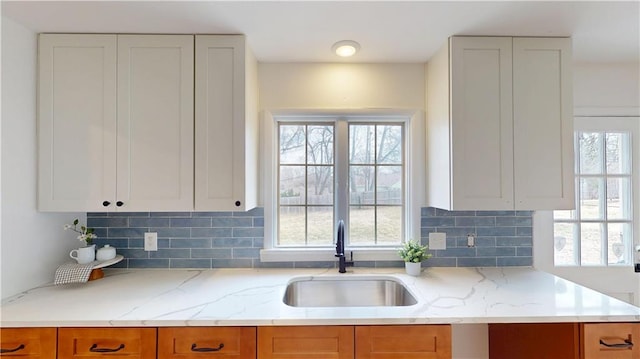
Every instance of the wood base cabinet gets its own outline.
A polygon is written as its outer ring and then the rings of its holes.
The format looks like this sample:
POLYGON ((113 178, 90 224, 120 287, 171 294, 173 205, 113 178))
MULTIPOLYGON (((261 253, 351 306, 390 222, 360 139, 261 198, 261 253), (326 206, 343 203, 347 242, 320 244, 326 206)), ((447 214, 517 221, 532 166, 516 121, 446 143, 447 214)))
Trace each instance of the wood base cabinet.
POLYGON ((446 359, 451 358, 451 329, 449 325, 391 325, 389 326, 352 326, 262 327, 258 328, 258 359, 310 358, 365 359, 446 359))
POLYGON ((56 359, 56 346, 57 332, 56 328, 2 328, 0 331, 0 356, 5 357, 17 357, 25 359, 56 359))
POLYGON ((72 359, 73 358, 87 358, 102 357, 136 359, 156 359, 156 342, 157 328, 58 328, 58 358, 72 359))
POLYGON ((256 358, 256 327, 162 327, 158 329, 158 359, 186 359, 199 358, 252 359, 256 358))
POLYGON ((539 324, 489 324, 489 350, 491 359, 510 359, 514 358, 523 359, 556 358, 571 359, 635 359, 640 358, 640 323, 549 323, 539 324))

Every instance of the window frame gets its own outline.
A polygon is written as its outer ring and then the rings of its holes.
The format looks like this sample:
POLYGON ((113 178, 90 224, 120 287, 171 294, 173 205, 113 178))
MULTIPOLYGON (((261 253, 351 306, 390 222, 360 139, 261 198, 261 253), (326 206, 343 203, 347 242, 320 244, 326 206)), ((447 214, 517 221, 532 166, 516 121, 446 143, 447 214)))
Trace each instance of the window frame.
MULTIPOLYGON (((592 267, 600 268, 615 267, 630 267, 634 265, 635 248, 640 242, 640 157, 639 153, 640 143, 639 118, 634 116, 626 117, 607 117, 595 116, 593 117, 576 117, 574 123, 575 152, 573 158, 575 164, 576 172, 574 176, 575 180, 575 201, 574 218, 556 220, 551 210, 551 222, 554 227, 556 223, 593 224, 602 224, 606 227, 611 223, 630 223, 632 240, 628 242, 630 247, 625 248, 626 257, 630 259, 628 263, 620 264, 609 264, 608 260, 598 264, 582 264, 581 242, 577 242, 574 246, 576 252, 574 256, 576 260, 576 264, 558 264, 555 260, 555 250, 553 244, 551 247, 552 251, 551 256, 554 268, 569 268, 592 267), (630 220, 612 219, 607 218, 605 208, 604 219, 585 219, 580 217, 580 179, 587 178, 602 178, 606 181, 610 176, 614 178, 625 177, 625 175, 610 175, 606 173, 594 175, 578 173, 578 169, 580 165, 578 133, 591 132, 611 133, 622 132, 629 133, 631 158, 630 184, 631 198, 630 208, 631 214, 630 220)), ((607 252, 602 254, 603 258, 607 258, 607 252)), ((608 248, 608 242, 601 245, 608 248)), ((553 236, 556 236, 552 227, 553 236)), ((602 166, 607 166, 603 161, 602 166)), ((582 239, 578 234, 577 239, 582 239)))
MULTIPOLYGON (((295 262, 318 261, 335 261, 335 248, 284 248, 276 246, 276 224, 278 193, 274 186, 277 182, 277 160, 278 156, 277 139, 277 121, 287 117, 332 118, 347 118, 355 122, 359 120, 368 123, 379 122, 383 123, 402 118, 404 123, 405 147, 404 151, 405 197, 404 241, 414 238, 420 238, 420 217, 421 207, 424 203, 425 185, 425 177, 424 115, 422 111, 404 110, 281 110, 277 111, 264 111, 262 115, 261 128, 262 133, 261 172, 263 181, 262 189, 265 217, 264 240, 263 248, 260 252, 260 261, 265 262, 295 262)), ((396 248, 386 247, 354 247, 347 245, 346 250, 354 253, 354 261, 399 261, 396 248)), ((337 187, 336 191, 349 190, 337 187)), ((343 133, 348 137, 348 130, 343 133)), ((349 183, 345 178, 344 183, 349 183)))

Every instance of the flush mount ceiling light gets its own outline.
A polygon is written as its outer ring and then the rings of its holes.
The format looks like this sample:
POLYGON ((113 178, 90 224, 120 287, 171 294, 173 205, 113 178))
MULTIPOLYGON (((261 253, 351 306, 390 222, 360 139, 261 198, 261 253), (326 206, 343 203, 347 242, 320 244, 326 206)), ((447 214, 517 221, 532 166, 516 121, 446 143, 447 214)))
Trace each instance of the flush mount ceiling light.
POLYGON ((333 51, 339 56, 344 57, 348 57, 352 56, 360 49, 360 45, 356 42, 351 40, 344 40, 335 43, 332 47, 332 51, 333 51))

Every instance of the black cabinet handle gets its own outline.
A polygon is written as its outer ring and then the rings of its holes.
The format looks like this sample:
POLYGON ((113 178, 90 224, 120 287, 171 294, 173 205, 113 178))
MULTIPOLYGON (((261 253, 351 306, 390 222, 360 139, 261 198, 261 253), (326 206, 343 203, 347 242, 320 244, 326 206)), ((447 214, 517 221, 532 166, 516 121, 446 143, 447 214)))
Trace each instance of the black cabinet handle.
POLYGON ((3 353, 10 353, 19 351, 25 348, 25 345, 23 344, 21 344, 17 347, 12 349, 8 349, 0 348, 0 354, 3 353))
POLYGON ((191 351, 196 352, 214 352, 219 351, 224 348, 224 344, 222 343, 216 348, 206 348, 208 347, 197 348, 197 344, 195 343, 193 343, 191 347, 191 351))
POLYGON ((113 352, 117 352, 125 348, 125 346, 124 344, 120 344, 118 348, 113 349, 109 348, 98 348, 98 346, 97 344, 93 344, 89 350, 91 352, 106 353, 113 352))
POLYGON ((625 339, 624 342, 625 343, 609 344, 600 339, 599 343, 604 346, 609 348, 628 349, 629 349, 633 348, 633 344, 631 340, 629 339, 625 339))
POLYGON ((235 204, 236 207, 240 207, 241 205, 241 201, 236 201, 235 204))
POLYGON ((106 207, 110 205, 112 203, 108 201, 103 201, 102 204, 105 208, 106 207))
POLYGON ((117 201, 116 204, 117 207, 122 207, 124 203, 121 201, 117 201))

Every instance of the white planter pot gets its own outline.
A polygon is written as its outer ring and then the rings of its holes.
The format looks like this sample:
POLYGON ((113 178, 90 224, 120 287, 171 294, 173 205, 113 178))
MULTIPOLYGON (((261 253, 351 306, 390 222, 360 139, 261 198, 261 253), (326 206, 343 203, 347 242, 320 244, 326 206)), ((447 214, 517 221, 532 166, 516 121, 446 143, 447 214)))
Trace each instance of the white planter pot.
POLYGON ((405 265, 406 273, 413 276, 419 276, 421 272, 421 262, 416 263, 410 262, 405 262, 405 265))

